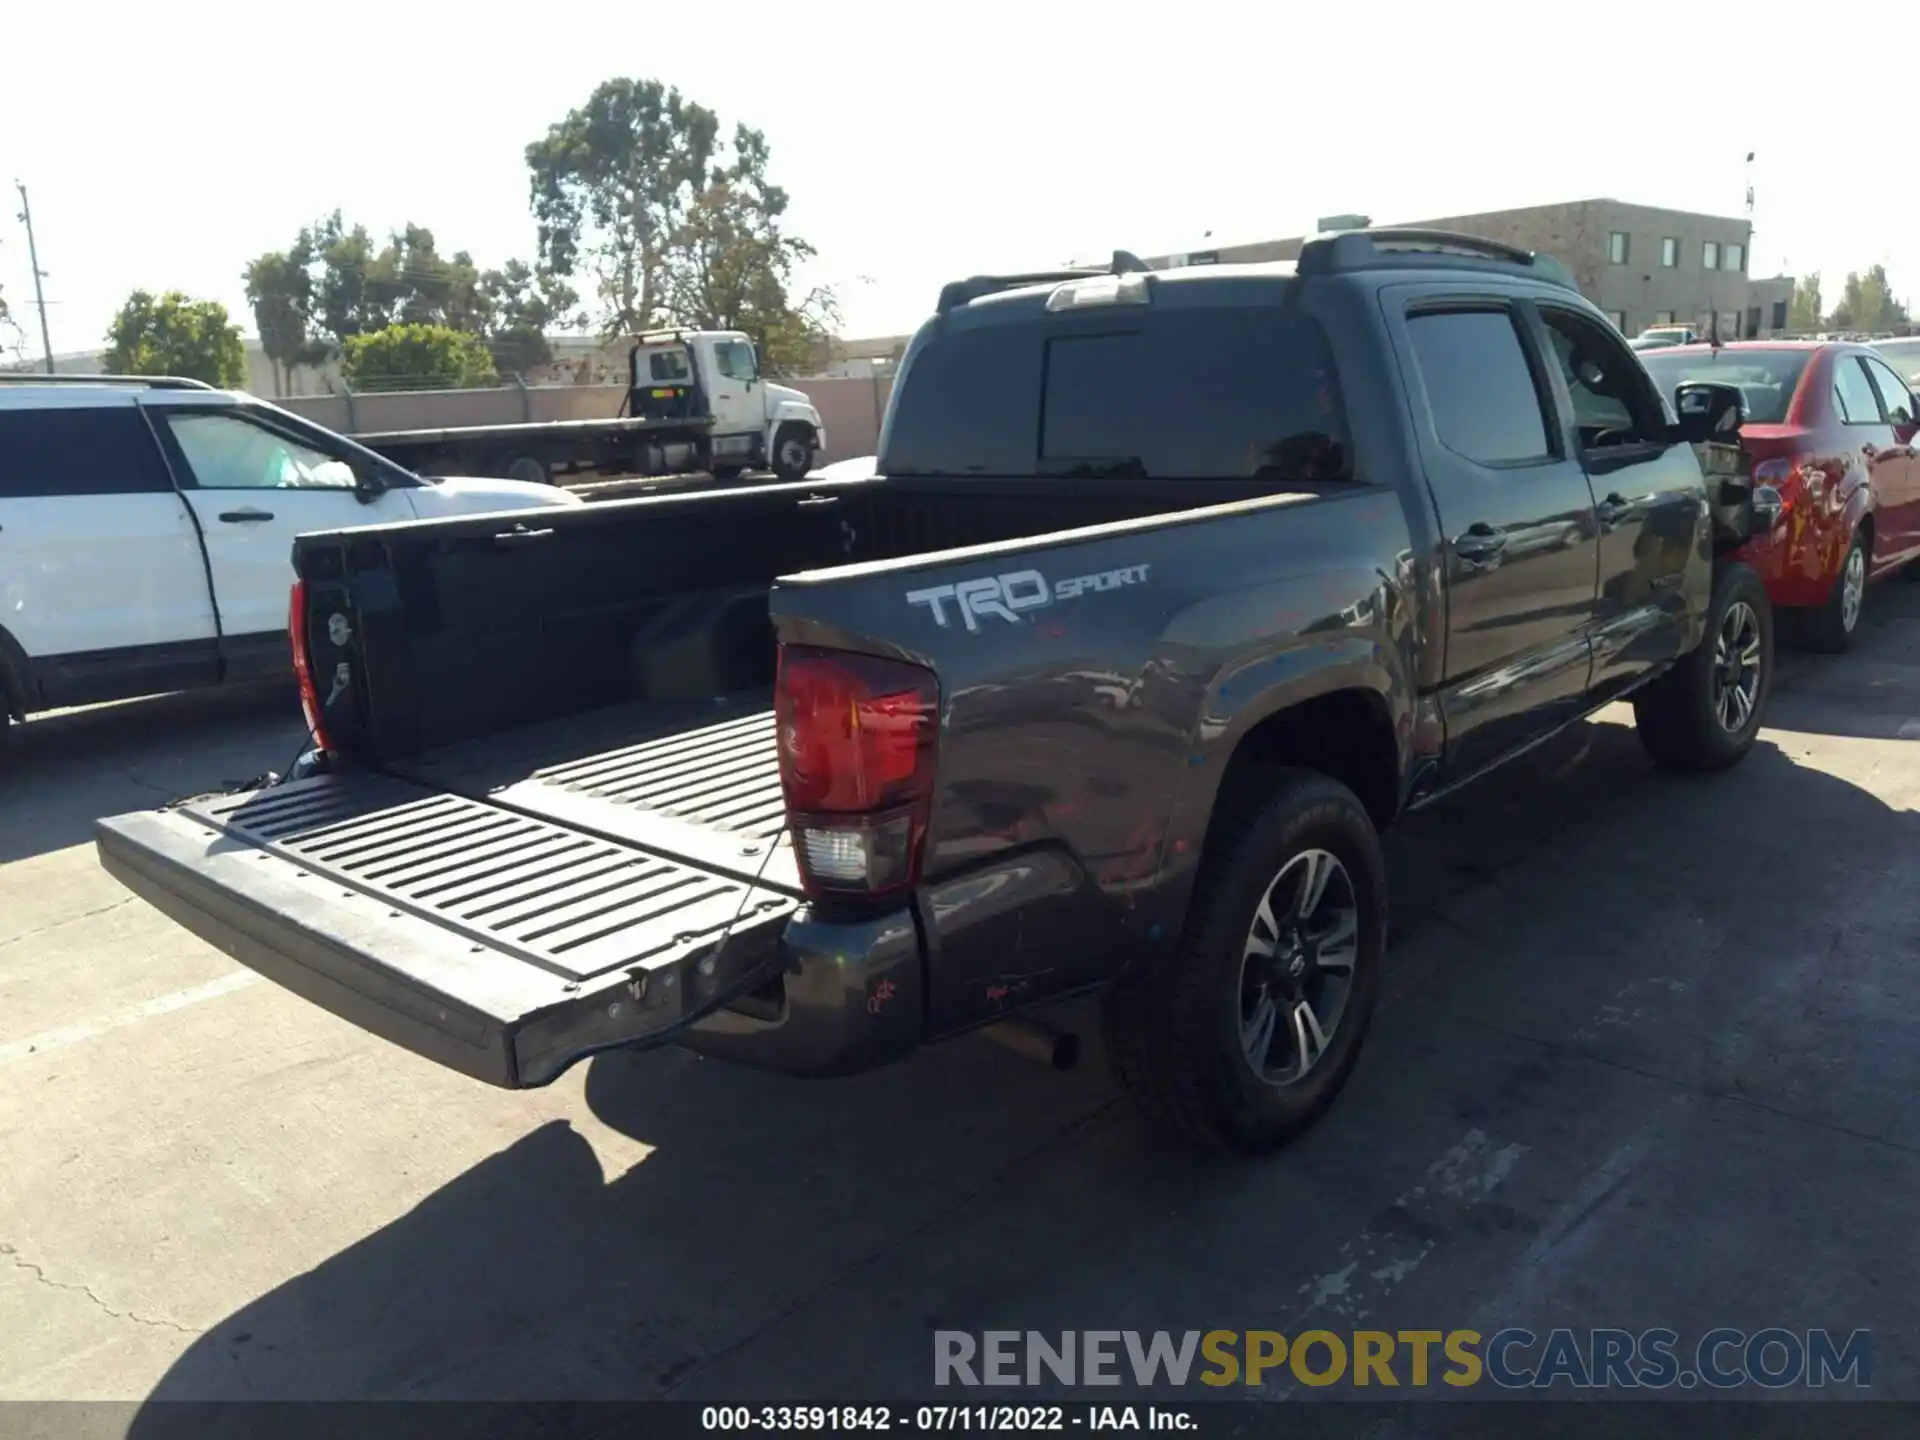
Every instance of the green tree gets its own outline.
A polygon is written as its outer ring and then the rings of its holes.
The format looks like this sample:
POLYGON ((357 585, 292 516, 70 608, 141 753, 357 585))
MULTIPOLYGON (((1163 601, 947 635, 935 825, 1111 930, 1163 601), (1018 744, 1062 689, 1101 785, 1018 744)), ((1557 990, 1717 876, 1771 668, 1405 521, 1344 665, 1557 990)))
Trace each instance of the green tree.
POLYGON ((226 307, 214 301, 193 301, 177 290, 156 297, 145 291, 134 291, 122 307, 106 335, 109 348, 102 362, 109 373, 182 376, 233 389, 246 383, 246 363, 239 328, 230 322, 226 307))
POLYGON ((609 335, 645 328, 661 316, 660 288, 668 245, 707 183, 719 128, 718 116, 658 81, 621 78, 602 82, 585 101, 527 147, 532 207, 538 225, 539 265, 560 280, 572 280, 584 267, 591 275, 599 305, 598 322, 609 335))
POLYGON ((1815 272, 1797 279, 1789 310, 1788 329, 1797 332, 1815 331, 1821 328, 1823 308, 1820 273, 1815 272))
POLYGON ((1905 323, 1908 317, 1905 308, 1894 300, 1884 266, 1876 264, 1860 275, 1849 274, 1840 307, 1836 312, 1836 318, 1844 309, 1847 319, 1836 319, 1835 323, 1844 327, 1875 331, 1886 329, 1905 323))
POLYGON ((508 261, 502 269, 486 271, 480 278, 479 305, 485 318, 484 331, 497 366, 508 372, 522 374, 552 359, 548 331, 573 327, 577 322, 578 295, 563 281, 518 259, 508 261))
POLYGON ((325 359, 330 347, 311 333, 312 285, 308 269, 287 252, 267 252, 250 262, 243 273, 246 294, 265 355, 271 364, 276 395, 285 395, 291 388, 291 370, 302 364, 316 364, 325 359))
POLYGON ((396 324, 375 331, 347 336, 343 343, 343 370, 350 383, 367 388, 446 388, 488 384, 497 378, 487 345, 480 336, 441 325, 396 324))

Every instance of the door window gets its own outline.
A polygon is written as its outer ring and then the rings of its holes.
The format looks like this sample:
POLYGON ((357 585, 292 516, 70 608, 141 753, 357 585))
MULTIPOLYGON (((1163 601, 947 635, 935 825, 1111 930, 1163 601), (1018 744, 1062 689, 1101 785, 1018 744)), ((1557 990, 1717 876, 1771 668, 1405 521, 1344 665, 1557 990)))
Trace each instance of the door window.
POLYGON ((715 363, 719 374, 726 378, 749 383, 758 377, 757 359, 753 346, 743 341, 722 341, 715 344, 715 363))
POLYGON ((1897 425, 1913 424, 1914 412, 1914 400, 1905 382, 1889 367, 1882 362, 1869 358, 1864 363, 1878 389, 1888 420, 1897 425))
POLYGON ((247 420, 229 414, 173 412, 164 417, 198 486, 204 489, 354 489, 357 479, 351 467, 341 460, 247 420))
POLYGON ((1835 400, 1843 423, 1851 425, 1878 425, 1884 423, 1877 397, 1857 356, 1841 354, 1835 362, 1835 400))
POLYGON ((0 499, 59 496, 170 493, 173 488, 152 437, 138 411, 130 405, 115 407, 68 407, 0 410, 0 499))
POLYGON ((1627 445, 1664 443, 1664 415, 1632 354, 1601 326, 1575 312, 1543 307, 1540 311, 1555 364, 1569 392, 1582 450, 1592 451, 1627 445))
POLYGON ((1408 319, 1408 332, 1438 438, 1449 450, 1484 465, 1523 465, 1553 458, 1541 398, 1511 312, 1501 309, 1415 313, 1408 319))

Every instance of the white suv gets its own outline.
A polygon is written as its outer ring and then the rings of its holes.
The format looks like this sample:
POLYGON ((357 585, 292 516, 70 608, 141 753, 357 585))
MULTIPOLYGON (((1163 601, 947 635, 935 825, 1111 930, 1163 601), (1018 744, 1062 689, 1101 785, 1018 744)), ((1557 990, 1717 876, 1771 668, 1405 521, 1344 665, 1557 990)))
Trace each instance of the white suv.
POLYGON ((80 382, 6 376, 0 380, 0 731, 37 710, 269 676, 292 668, 286 632, 293 538, 302 533, 414 519, 581 503, 577 496, 551 486, 506 479, 421 478, 339 435, 255 398, 183 381, 92 377, 80 382))

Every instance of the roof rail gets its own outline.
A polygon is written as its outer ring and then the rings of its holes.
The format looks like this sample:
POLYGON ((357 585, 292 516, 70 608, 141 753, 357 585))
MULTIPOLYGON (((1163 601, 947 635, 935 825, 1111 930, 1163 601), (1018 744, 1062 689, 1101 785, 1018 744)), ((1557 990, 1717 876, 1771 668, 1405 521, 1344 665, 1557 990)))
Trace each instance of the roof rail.
POLYGON ((108 374, 40 373, 25 371, 0 371, 0 382, 27 384, 55 384, 132 386, 157 389, 186 389, 211 391, 217 388, 203 381, 187 377, 108 374))
POLYGON ((1001 275, 978 275, 945 284, 940 293, 936 313, 942 314, 990 294, 1018 287, 1102 276, 1135 273, 1151 273, 1151 267, 1130 251, 1114 250, 1110 264, 1103 268, 1065 268, 1060 270, 1001 275))
POLYGON ((1450 268, 1515 268, 1552 283, 1577 290, 1577 285, 1563 264, 1553 257, 1483 237, 1442 230, 1419 228, 1381 228, 1330 233, 1312 238, 1301 247, 1297 272, 1303 275, 1445 263, 1450 268))

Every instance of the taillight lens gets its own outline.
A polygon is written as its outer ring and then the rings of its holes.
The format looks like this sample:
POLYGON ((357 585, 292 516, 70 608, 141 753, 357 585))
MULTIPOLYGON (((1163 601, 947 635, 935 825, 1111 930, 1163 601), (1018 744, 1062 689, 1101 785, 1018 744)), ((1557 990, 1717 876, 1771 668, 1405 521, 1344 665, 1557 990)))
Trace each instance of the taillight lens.
POLYGON ((776 704, 780 772, 797 861, 808 893, 879 895, 914 884, 932 798, 938 723, 938 684, 931 670, 902 662, 840 651, 783 645, 780 652, 776 704))
POLYGON ((307 597, 305 581, 296 579, 291 587, 288 629, 296 678, 304 717, 318 749, 325 751, 332 749, 325 727, 323 709, 314 679, 306 629, 307 597))
POLYGON ((1813 463, 1813 456, 1778 458, 1761 461, 1753 467, 1753 483, 1772 486, 1781 496, 1781 517, 1784 518, 1806 499, 1806 468, 1813 463))

